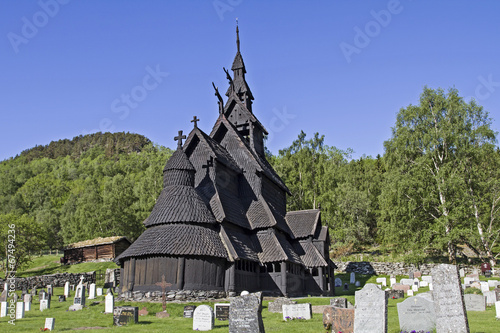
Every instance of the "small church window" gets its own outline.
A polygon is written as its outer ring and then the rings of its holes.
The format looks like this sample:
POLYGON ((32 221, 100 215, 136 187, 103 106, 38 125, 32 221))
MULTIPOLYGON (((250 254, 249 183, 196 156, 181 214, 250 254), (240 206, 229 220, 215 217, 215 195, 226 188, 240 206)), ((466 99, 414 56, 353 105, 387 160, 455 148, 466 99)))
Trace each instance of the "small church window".
POLYGON ((267 266, 267 270, 268 272, 272 272, 274 271, 273 268, 273 264, 271 263, 267 263, 266 266, 267 266))
POLYGON ((318 276, 318 270, 316 267, 312 269, 312 275, 314 276, 318 276))
POLYGON ((277 272, 281 272, 281 263, 274 263, 274 271, 277 272))

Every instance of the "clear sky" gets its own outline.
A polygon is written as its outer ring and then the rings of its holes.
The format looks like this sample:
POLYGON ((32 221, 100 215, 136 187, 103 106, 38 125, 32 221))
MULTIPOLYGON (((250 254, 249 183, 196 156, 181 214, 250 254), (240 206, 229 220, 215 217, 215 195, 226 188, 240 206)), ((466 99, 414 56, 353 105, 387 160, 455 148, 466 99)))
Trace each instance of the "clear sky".
POLYGON ((302 129, 311 137, 315 131, 325 135, 326 144, 342 149, 353 148, 355 156, 384 154, 383 142, 390 138, 398 109, 417 103, 424 86, 447 89, 454 86, 462 96, 475 98, 490 114, 495 132, 500 130, 500 1, 346 1, 265 1, 243 0, 169 1, 25 0, 0 0, 0 97, 0 160, 15 156, 25 149, 62 139, 98 131, 127 131, 144 135, 156 143, 175 148, 174 137, 178 130, 191 131, 193 115, 200 118, 199 127, 209 133, 218 115, 217 102, 211 82, 215 82, 222 94, 228 89, 223 67, 230 68, 236 52, 235 19, 239 19, 241 50, 247 70, 247 81, 255 98, 253 111, 270 133, 269 147, 273 153, 290 145, 302 129))

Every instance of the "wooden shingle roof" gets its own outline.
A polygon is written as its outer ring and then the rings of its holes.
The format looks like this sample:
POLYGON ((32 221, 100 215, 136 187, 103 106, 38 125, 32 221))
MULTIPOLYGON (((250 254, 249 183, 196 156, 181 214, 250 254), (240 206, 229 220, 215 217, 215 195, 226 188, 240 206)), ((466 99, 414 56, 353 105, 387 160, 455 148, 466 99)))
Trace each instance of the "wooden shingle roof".
POLYGON ((164 171, 171 170, 178 170, 195 171, 194 167, 182 149, 177 149, 168 160, 164 168, 164 171))
POLYGON ((298 264, 303 265, 302 261, 286 238, 282 234, 278 233, 271 229, 266 229, 256 233, 255 237, 259 245, 260 249, 259 256, 259 260, 263 263, 285 261, 287 261, 298 264))
POLYGON ((113 244, 118 242, 122 240, 125 240, 130 243, 130 241, 124 236, 113 236, 109 237, 103 237, 105 238, 99 237, 94 239, 82 241, 70 244, 69 244, 63 249, 74 249, 78 248, 89 247, 98 245, 113 244))
POLYGON ((313 236, 320 218, 320 209, 313 209, 311 210, 306 210, 287 212, 286 217, 286 221, 291 230, 292 234, 295 239, 303 238, 313 236))
POLYGON ((210 256, 228 259, 227 253, 218 232, 214 228, 204 226, 185 224, 167 224, 153 227, 146 229, 136 241, 125 251, 114 261, 121 261, 129 257, 135 257, 161 255, 170 255, 177 256, 181 255, 204 256, 210 256))
POLYGON ((302 240, 304 241, 294 242, 293 246, 296 252, 300 257, 302 261, 306 267, 324 267, 328 266, 328 264, 321 254, 310 240, 302 240))
POLYGON ((252 240, 251 236, 233 229, 221 227, 221 233, 222 239, 227 248, 231 258, 233 261, 239 259, 244 259, 252 261, 257 262, 259 261, 259 257, 256 252, 254 243, 252 240))

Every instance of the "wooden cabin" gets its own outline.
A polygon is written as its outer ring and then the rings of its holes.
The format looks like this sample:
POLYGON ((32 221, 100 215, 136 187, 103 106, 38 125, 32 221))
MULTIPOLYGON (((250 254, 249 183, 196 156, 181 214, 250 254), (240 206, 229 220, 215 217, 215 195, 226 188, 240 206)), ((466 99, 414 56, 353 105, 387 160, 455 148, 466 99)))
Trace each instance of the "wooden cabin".
POLYGON ((114 237, 97 238, 90 240, 81 241, 76 243, 69 244, 66 248, 63 249, 64 255, 61 259, 61 263, 69 264, 103 259, 104 260, 113 260, 127 249, 132 244, 125 236, 112 236, 114 237))

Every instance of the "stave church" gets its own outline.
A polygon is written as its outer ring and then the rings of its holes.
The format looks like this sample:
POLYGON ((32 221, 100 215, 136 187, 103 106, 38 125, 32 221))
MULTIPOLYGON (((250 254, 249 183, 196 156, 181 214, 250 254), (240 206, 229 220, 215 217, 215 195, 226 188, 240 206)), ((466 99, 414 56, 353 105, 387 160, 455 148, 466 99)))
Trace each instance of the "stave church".
POLYGON ((178 143, 177 149, 166 163, 163 173, 163 188, 150 215, 144 222, 146 229, 136 241, 115 260, 121 267, 121 291, 160 291, 158 283, 163 277, 170 286, 166 290, 213 290, 226 291, 229 295, 243 291, 261 291, 266 295, 332 295, 334 291, 333 279, 335 265, 329 258, 329 240, 328 227, 322 225, 320 209, 286 212, 286 195, 293 195, 265 158, 264 138, 268 133, 252 111, 253 96, 245 77, 246 69, 240 50, 239 29, 235 30, 237 51, 231 69, 232 75, 224 68, 229 83, 225 102, 214 85, 219 107, 219 116, 209 134, 197 127, 197 116, 192 121, 195 125, 187 137, 180 131, 175 138, 178 143))

